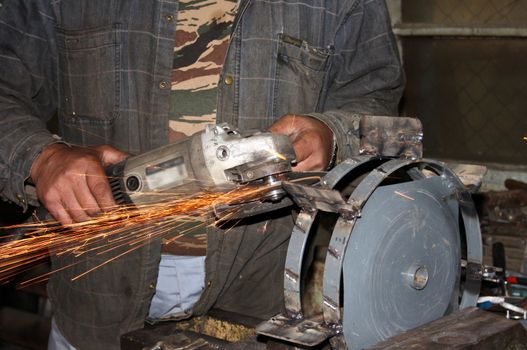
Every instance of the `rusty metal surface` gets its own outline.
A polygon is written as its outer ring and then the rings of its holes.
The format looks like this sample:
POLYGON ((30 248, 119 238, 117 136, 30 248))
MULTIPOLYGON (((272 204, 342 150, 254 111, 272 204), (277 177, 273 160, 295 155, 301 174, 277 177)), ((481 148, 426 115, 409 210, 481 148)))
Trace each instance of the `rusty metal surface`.
POLYGON ((422 125, 419 119, 402 117, 364 116, 360 120, 360 144, 359 153, 362 155, 374 155, 392 157, 402 157, 416 159, 423 157, 423 149, 422 140, 423 136, 422 125))
POLYGON ((311 187, 285 182, 283 184, 284 188, 293 198, 296 204, 304 211, 311 213, 317 210, 328 212, 339 213, 343 218, 352 219, 358 214, 358 209, 350 205, 349 205, 338 191, 328 189, 311 187))
MULTIPOLYGON (((497 314, 471 307, 457 312, 445 317, 401 334, 364 349, 371 350, 401 350, 405 349, 428 350, 450 349, 481 350, 501 349, 510 350, 527 350, 527 330, 520 322, 508 320, 501 314, 497 314)), ((126 334, 122 337, 121 349, 126 350, 249 350, 292 350, 305 349, 305 347, 298 347, 293 344, 250 336, 245 339, 231 343, 204 335, 180 329, 182 325, 171 323, 158 325, 152 328, 143 329, 126 334)), ((347 347, 342 337, 332 337, 331 348, 342 350, 347 347)), ((312 329, 317 329, 317 325, 305 324, 305 328, 298 328, 304 333, 310 333, 312 329)), ((329 349, 329 344, 324 344, 314 349, 329 349)))
POLYGON ((322 317, 311 319, 301 319, 295 320, 283 315, 278 315, 263 323, 256 328, 257 333, 296 344, 299 344, 303 346, 312 347, 319 345, 327 339, 335 334, 335 330, 332 328, 324 325, 322 317))

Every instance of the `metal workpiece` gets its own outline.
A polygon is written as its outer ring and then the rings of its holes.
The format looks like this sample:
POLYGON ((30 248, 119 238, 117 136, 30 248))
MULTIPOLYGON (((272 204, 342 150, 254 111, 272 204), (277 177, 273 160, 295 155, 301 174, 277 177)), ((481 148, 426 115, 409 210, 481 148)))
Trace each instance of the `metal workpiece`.
POLYGON ((412 159, 417 159, 422 158, 423 152, 422 140, 423 136, 422 125, 419 119, 404 117, 395 118, 384 116, 369 116, 365 115, 360 118, 359 127, 360 143, 359 150, 360 155, 380 155, 392 157, 400 157, 412 159))
POLYGON ((481 282, 482 258, 482 245, 477 215, 470 194, 454 174, 442 163, 430 160, 396 159, 373 157, 360 157, 345 162, 324 176, 318 185, 309 187, 284 183, 284 188, 302 210, 298 218, 290 240, 284 275, 284 293, 287 313, 257 327, 258 333, 306 346, 316 346, 329 339, 333 348, 361 349, 400 333, 437 319, 453 311, 476 304, 481 282), (333 227, 326 252, 322 285, 321 316, 306 317, 302 298, 307 246, 312 239, 314 222, 326 212, 339 216, 333 227), (317 330, 308 337, 300 332, 301 325, 318 322, 317 330))
POLYGON ((312 319, 307 319, 301 318, 297 319, 288 317, 284 315, 278 315, 257 327, 257 332, 260 334, 269 335, 273 337, 284 341, 309 347, 317 345, 336 334, 335 330, 325 325, 321 317, 312 319))
POLYGON ((337 213, 346 218, 352 219, 360 214, 356 207, 351 204, 348 204, 339 192, 334 190, 313 187, 286 182, 284 182, 283 185, 285 191, 292 197, 295 202, 303 211, 312 212, 318 210, 337 213))

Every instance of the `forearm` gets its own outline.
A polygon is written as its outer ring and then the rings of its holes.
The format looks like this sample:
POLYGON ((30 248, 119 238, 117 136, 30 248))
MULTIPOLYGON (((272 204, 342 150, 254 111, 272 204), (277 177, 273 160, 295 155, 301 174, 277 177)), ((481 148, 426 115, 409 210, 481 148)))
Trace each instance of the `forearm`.
POLYGON ((37 118, 7 109, 2 109, 1 97, 0 99, 0 110, 2 110, 2 132, 0 136, 0 144, 2 145, 0 153, 0 196, 17 204, 26 209, 28 204, 33 205, 37 205, 38 203, 33 191, 26 191, 27 181, 30 176, 30 170, 33 162, 45 147, 53 143, 61 142, 57 136, 53 135, 46 129, 44 124, 37 118))
POLYGON ((56 111, 56 86, 55 82, 56 52, 53 33, 55 24, 49 2, 37 0, 21 0, 14 2, 5 2, 0 9, 0 36, 2 40, 0 47, 0 126, 0 197, 14 202, 26 208, 28 204, 37 204, 35 197, 28 196, 25 187, 32 163, 45 146, 59 141, 46 129, 46 123, 56 111))

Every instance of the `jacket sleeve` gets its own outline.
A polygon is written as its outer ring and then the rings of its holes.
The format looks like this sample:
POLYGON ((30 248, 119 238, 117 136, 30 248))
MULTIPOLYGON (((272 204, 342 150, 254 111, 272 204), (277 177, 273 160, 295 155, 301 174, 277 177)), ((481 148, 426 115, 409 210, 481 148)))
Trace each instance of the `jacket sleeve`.
POLYGON ((405 78, 398 54, 397 46, 392 31, 388 12, 386 7, 385 0, 373 0, 367 1, 357 0, 348 14, 343 17, 342 24, 335 38, 335 45, 326 86, 327 92, 324 110, 320 113, 313 113, 309 115, 324 122, 334 132, 338 150, 337 161, 342 160, 361 153, 360 146, 360 133, 361 123, 364 115, 381 116, 398 116, 398 104, 404 88, 405 78))
POLYGON ((53 31, 55 27, 51 9, 41 0, 5 0, 0 7, 0 134, 0 197, 4 200, 13 201, 26 209, 28 204, 37 205, 36 195, 30 195, 26 189, 26 182, 29 177, 32 163, 45 146, 59 141, 57 136, 48 131, 46 124, 56 111, 56 51, 53 31))

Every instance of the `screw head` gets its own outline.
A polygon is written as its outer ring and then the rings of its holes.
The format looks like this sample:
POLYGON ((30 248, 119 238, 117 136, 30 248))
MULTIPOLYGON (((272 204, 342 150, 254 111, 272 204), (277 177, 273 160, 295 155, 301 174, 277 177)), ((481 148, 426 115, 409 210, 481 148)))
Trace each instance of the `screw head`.
POLYGON ((137 191, 139 188, 140 184, 140 180, 135 176, 131 176, 127 178, 126 182, 126 186, 129 191, 137 191))
POLYGON ((217 148, 216 155, 219 160, 223 161, 228 159, 230 155, 230 153, 229 149, 225 146, 221 146, 217 148))

